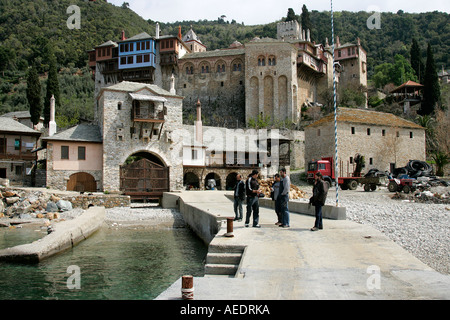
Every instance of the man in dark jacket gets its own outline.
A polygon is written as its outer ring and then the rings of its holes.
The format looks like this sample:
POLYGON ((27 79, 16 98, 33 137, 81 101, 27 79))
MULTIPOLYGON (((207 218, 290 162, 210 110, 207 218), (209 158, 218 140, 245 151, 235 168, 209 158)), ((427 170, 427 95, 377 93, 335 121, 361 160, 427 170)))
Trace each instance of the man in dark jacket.
POLYGON ((322 175, 319 171, 315 176, 315 180, 313 190, 313 195, 310 200, 310 204, 315 205, 315 216, 316 218, 314 226, 310 231, 316 231, 323 228, 322 219, 322 208, 325 204, 327 196, 328 188, 328 184, 322 179, 322 175))
POLYGON ((259 188, 259 184, 257 180, 258 172, 257 170, 253 170, 246 182, 247 206, 246 218, 245 223, 245 227, 249 227, 250 217, 253 210, 253 227, 260 228, 259 221, 259 194, 262 192, 259 188))
POLYGON ((243 211, 242 204, 245 199, 245 184, 243 180, 242 182, 242 176, 239 174, 236 175, 237 182, 234 188, 233 187, 234 193, 234 209, 235 217, 234 221, 242 221, 243 215, 243 211), (238 213, 239 210, 239 215, 238 213))

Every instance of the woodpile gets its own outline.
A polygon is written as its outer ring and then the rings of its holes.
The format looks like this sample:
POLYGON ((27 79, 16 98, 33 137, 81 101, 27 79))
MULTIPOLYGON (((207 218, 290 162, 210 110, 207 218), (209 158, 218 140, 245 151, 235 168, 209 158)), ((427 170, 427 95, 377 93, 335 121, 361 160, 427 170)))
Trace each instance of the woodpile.
MULTIPOLYGON (((274 178, 269 178, 271 179, 267 179, 261 180, 259 181, 260 187, 260 188, 263 192, 266 198, 270 198, 271 196, 271 187, 274 182, 274 178)), ((291 184, 290 189, 289 195, 289 199, 295 199, 306 198, 308 197, 305 191, 301 190, 298 186, 291 184)))

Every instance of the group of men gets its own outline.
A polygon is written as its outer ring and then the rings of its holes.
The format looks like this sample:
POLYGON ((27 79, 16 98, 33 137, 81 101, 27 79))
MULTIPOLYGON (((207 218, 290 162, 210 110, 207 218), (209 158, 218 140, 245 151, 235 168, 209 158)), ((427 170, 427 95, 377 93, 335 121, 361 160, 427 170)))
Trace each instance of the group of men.
MULTIPOLYGON (((242 221, 243 217, 243 209, 242 205, 246 198, 247 200, 245 227, 249 227, 250 219, 253 212, 253 227, 260 228, 259 219, 259 198, 264 196, 257 179, 259 173, 254 169, 245 182, 240 174, 237 175, 237 182, 234 188, 234 207, 235 217, 234 221, 242 221)), ((275 174, 274 178, 275 180, 272 186, 272 198, 275 202, 275 210, 277 217, 276 225, 280 227, 286 228, 290 227, 289 209, 288 208, 290 186, 291 182, 285 168, 282 168, 279 173, 275 174)), ((313 189, 313 195, 310 200, 310 204, 315 205, 315 212, 316 220, 314 226, 310 231, 315 231, 323 229, 322 218, 322 207, 325 203, 328 190, 328 186, 322 179, 320 171, 316 177, 313 189)))

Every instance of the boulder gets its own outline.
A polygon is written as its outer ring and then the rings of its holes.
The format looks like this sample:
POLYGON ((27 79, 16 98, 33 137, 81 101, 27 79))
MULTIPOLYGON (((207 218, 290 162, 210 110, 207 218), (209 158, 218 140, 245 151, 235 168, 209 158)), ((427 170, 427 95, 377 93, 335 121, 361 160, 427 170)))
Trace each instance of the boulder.
POLYGON ((58 208, 62 211, 67 211, 72 210, 72 205, 70 201, 63 200, 59 200, 56 204, 58 208))
POLYGON ((19 201, 21 199, 18 197, 11 196, 13 197, 7 197, 6 200, 7 204, 13 204, 19 201))
POLYGON ((50 201, 50 202, 47 203, 46 211, 49 212, 58 212, 58 207, 55 203, 50 201))

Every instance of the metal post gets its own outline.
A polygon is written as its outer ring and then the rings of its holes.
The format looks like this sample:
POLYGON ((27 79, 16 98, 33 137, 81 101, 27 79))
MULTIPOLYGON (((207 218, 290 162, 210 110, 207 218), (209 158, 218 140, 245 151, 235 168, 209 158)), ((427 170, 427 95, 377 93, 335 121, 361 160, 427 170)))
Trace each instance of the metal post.
POLYGON ((194 298, 194 293, 193 276, 191 275, 186 275, 182 277, 182 290, 181 288, 182 295, 182 299, 187 300, 193 300, 194 298))
POLYGON ((333 81, 334 103, 334 114, 335 136, 335 171, 335 175, 336 197, 336 207, 340 206, 339 205, 338 190, 339 186, 338 181, 338 149, 337 126, 337 115, 336 82, 335 59, 335 51, 334 30, 333 9, 333 5, 332 0, 330 0, 331 2, 331 16, 332 38, 332 44, 333 66, 333 81))
POLYGON ((234 237, 233 230, 233 224, 234 218, 230 217, 228 217, 227 220, 227 234, 226 232, 225 237, 234 237))

